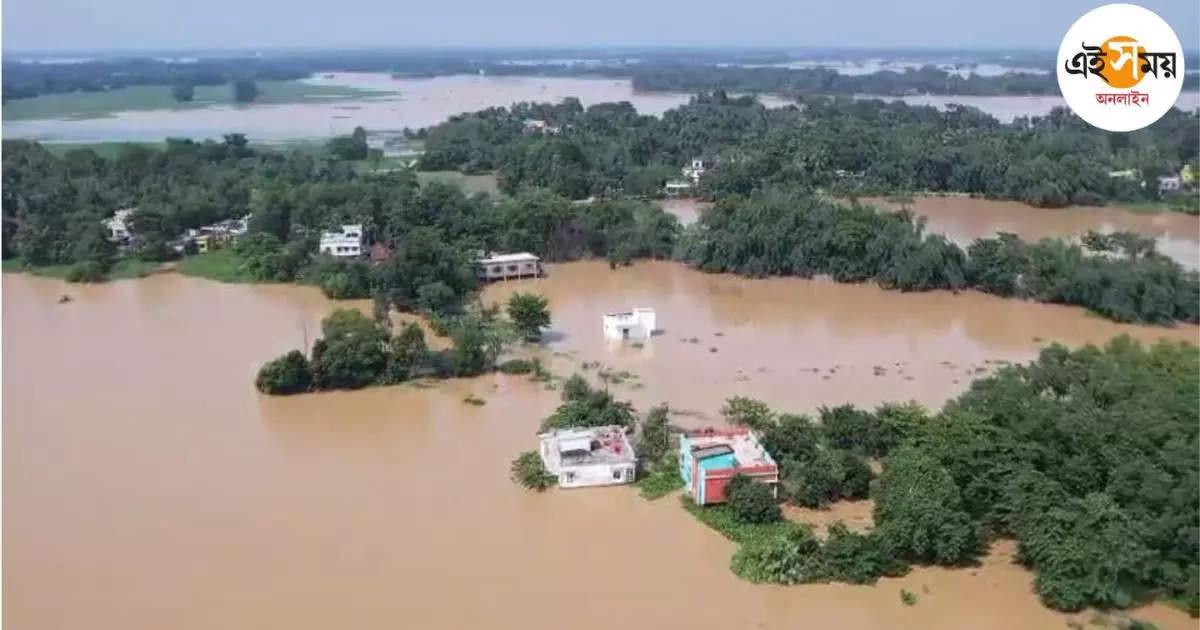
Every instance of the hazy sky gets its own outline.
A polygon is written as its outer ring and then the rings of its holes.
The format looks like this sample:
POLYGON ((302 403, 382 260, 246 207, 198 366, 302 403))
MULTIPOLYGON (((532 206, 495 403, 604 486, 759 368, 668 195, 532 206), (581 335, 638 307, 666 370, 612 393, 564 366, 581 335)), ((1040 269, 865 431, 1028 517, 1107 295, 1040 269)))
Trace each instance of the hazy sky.
MULTIPOLYGON (((58 50, 321 47, 673 45, 705 45, 887 47, 1034 48, 1055 51, 1063 34, 1076 18, 1102 3, 1067 0, 1008 0, 1000 3, 975 0, 852 0, 805 2, 794 0, 603 0, 419 0, 2 0, 4 50, 58 50)), ((1187 51, 1200 47, 1200 3, 1196 0, 1155 0, 1140 3, 1161 15, 1173 26, 1187 51)))

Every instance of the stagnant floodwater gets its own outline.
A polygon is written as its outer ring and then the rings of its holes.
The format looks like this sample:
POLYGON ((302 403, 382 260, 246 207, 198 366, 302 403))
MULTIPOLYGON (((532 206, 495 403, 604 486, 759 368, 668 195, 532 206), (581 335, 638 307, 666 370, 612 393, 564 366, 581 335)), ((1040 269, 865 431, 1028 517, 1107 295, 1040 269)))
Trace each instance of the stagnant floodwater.
MULTIPOLYGON (((244 131, 253 142, 274 142, 349 134, 358 125, 373 133, 395 133, 407 127, 415 129, 438 124, 453 115, 527 101, 556 103, 567 97, 577 97, 585 107, 596 103, 629 101, 641 114, 658 115, 689 101, 689 93, 635 91, 629 79, 594 79, 551 77, 504 77, 461 75, 424 79, 394 78, 384 73, 331 73, 306 80, 313 84, 378 90, 378 96, 276 105, 216 106, 201 108, 122 111, 104 118, 7 121, 3 123, 4 138, 23 137, 63 142, 160 141, 167 137, 220 139, 223 134, 244 131)), ((761 101, 772 107, 787 103, 782 98, 763 96, 761 101)))
MULTIPOLYGON (((1030 592, 1032 575, 1011 563, 1011 544, 970 570, 921 569, 876 585, 757 586, 738 580, 727 568, 733 545, 686 514, 672 497, 647 503, 628 488, 527 493, 507 480, 508 463, 517 452, 532 447, 534 429, 557 402, 556 394, 519 377, 492 375, 421 388, 414 385, 282 398, 259 396, 250 383, 259 363, 299 344, 337 304, 306 287, 226 285, 169 274, 90 287, 9 273, 3 276, 4 619, 18 628, 559 628, 676 628, 911 627, 932 628, 1064 628, 1066 618, 1042 607, 1030 592), (916 607, 899 603, 901 587, 921 595, 916 607), (480 408, 461 402, 468 393, 488 401, 480 408), (56 304, 64 291, 76 300, 56 304)), ((725 396, 744 393, 794 411, 846 401, 869 405, 885 399, 914 398, 934 406, 966 386, 965 370, 989 359, 1029 359, 1043 339, 1078 344, 1128 332, 1140 338, 1197 339, 1200 329, 1121 326, 1092 317, 1078 309, 1032 304, 969 293, 897 294, 870 287, 788 279, 757 281, 701 274, 674 263, 644 263, 613 272, 600 262, 551 266, 549 278, 491 286, 484 299, 499 300, 517 289, 547 294, 555 323, 545 355, 562 376, 587 359, 637 373, 644 388, 612 387, 641 406, 660 401, 712 415, 725 396), (601 339, 600 312, 635 305, 654 306, 664 332, 641 349, 612 347, 601 339), (887 376, 873 376, 872 364, 888 366, 887 376), (803 371, 837 364, 833 374, 803 371)), ((1158 605, 1135 613, 1166 628, 1195 627, 1184 614, 1158 605)))
MULTIPOLYGON (((1028 242, 1048 238, 1076 239, 1088 230, 1103 232, 1130 231, 1154 238, 1159 252, 1172 258, 1188 269, 1200 269, 1200 217, 1177 212, 1139 213, 1118 206, 1051 208, 1039 208, 1018 202, 971 198, 963 196, 923 196, 909 202, 897 203, 878 198, 862 198, 860 202, 880 208, 893 209, 905 207, 917 216, 926 218, 926 233, 941 234, 963 247, 969 246, 975 239, 995 236, 999 232, 1013 232, 1028 242)), ((662 202, 664 210, 677 216, 684 225, 693 224, 711 203, 690 199, 669 199, 662 202)))

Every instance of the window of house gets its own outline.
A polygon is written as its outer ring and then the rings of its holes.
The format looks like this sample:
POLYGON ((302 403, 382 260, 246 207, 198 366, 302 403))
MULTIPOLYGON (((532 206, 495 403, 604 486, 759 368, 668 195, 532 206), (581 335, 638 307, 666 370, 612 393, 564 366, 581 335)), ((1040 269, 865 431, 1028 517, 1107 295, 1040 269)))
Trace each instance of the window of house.
POLYGON ((620 481, 622 478, 622 471, 619 469, 612 471, 612 476, 614 480, 620 481))
POLYGON ((514 264, 508 266, 508 271, 516 271, 518 270, 518 266, 514 264))
POLYGON ((575 480, 575 472, 564 472, 564 481, 569 483, 575 480))

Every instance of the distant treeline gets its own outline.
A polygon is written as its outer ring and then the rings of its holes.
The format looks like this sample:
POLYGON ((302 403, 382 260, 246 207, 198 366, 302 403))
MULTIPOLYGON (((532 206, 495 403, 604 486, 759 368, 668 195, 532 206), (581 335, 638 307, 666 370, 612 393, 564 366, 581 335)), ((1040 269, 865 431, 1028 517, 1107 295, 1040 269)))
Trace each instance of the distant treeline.
MULTIPOLYGON (((919 94, 984 96, 1007 95, 1059 95, 1060 91, 1055 73, 1040 74, 1011 72, 995 76, 970 74, 966 77, 929 65, 900 72, 887 71, 858 75, 840 74, 834 70, 823 68, 792 69, 780 67, 694 66, 670 66, 634 67, 632 76, 634 89, 641 90, 679 91, 690 92, 721 90, 743 92, 764 92, 784 95, 813 94, 853 94, 908 95, 919 94)), ((1184 81, 1184 90, 1200 90, 1200 75, 1187 74, 1184 81)))
MULTIPOLYGON (((872 93, 893 95, 915 93, 984 95, 1058 93, 1053 74, 1040 75, 1012 73, 995 77, 971 76, 965 79, 930 66, 917 70, 848 76, 826 69, 791 69, 780 67, 748 67, 784 63, 796 58, 793 53, 781 50, 653 49, 614 50, 435 50, 296 53, 267 55, 200 56, 189 60, 143 57, 117 57, 66 63, 3 61, 3 99, 17 99, 52 93, 113 90, 132 85, 216 85, 241 80, 289 80, 324 72, 387 72, 402 76, 425 77, 464 74, 539 76, 593 76, 631 78, 637 90, 710 91, 719 89, 789 94, 812 93, 872 93)), ((938 58, 926 53, 915 57, 902 51, 883 50, 875 51, 813 51, 804 59, 847 60, 874 58, 899 61, 917 59, 931 62, 938 58)), ((1047 67, 1051 59, 1034 53, 1011 58, 977 53, 947 53, 947 58, 969 66, 973 63, 1047 67)), ((1196 89, 1196 75, 1187 75, 1184 89, 1196 89)))

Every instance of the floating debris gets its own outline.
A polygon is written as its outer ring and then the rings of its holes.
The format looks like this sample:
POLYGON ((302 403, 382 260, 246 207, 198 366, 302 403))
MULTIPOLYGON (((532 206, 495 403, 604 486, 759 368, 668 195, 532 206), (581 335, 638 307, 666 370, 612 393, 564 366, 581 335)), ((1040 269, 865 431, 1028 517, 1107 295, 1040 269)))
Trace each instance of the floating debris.
POLYGON ((714 336, 719 337, 723 337, 725 333, 721 332, 716 332, 715 331, 714 336))
POLYGON ((827 375, 823 376, 822 375, 822 380, 830 380, 831 378, 831 376, 827 375))
POLYGON ((715 347, 710 347, 709 350, 710 353, 717 353, 718 351, 719 350, 715 347))
POLYGON ((62 304, 71 302, 73 299, 69 294, 63 294, 59 298, 57 303, 62 304))
POLYGON ((913 376, 907 376, 907 375, 903 378, 906 380, 911 381, 915 380, 913 376))

